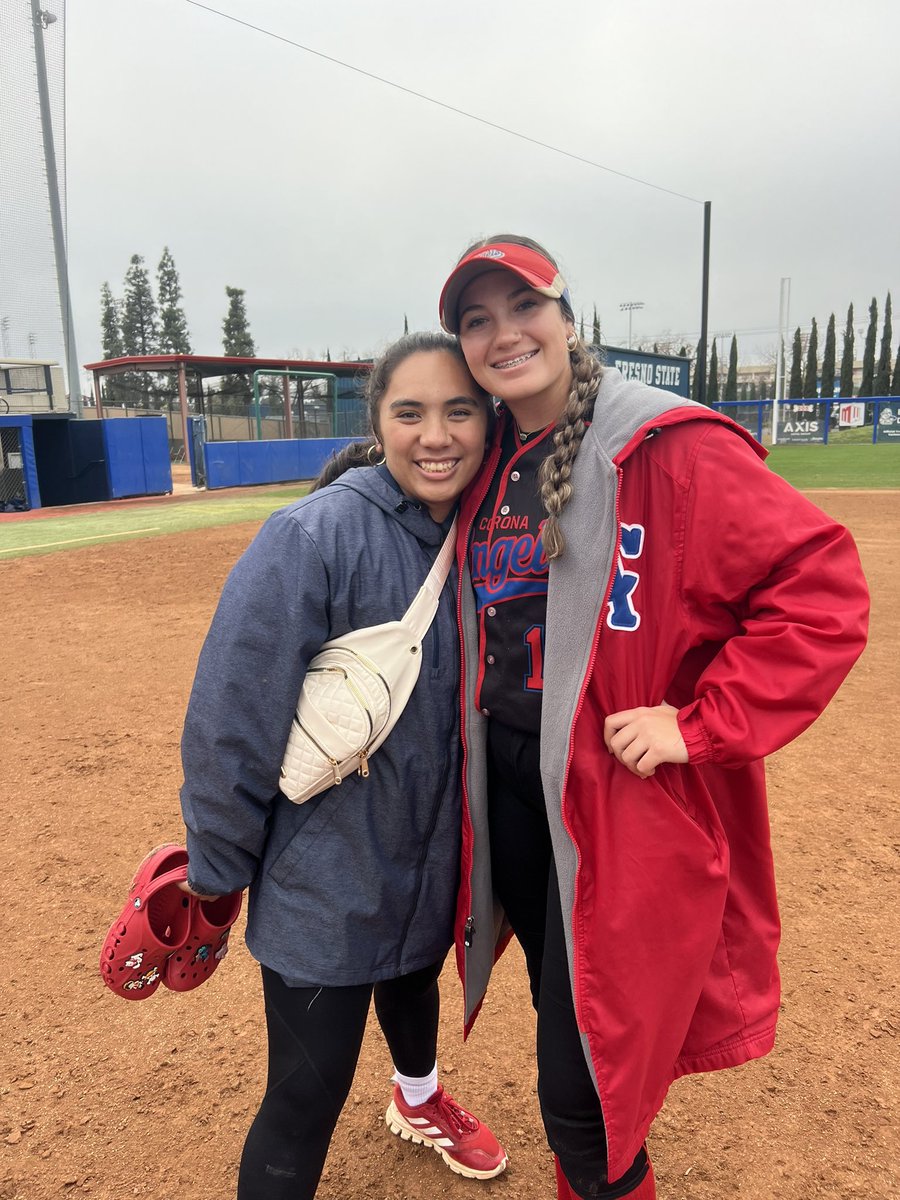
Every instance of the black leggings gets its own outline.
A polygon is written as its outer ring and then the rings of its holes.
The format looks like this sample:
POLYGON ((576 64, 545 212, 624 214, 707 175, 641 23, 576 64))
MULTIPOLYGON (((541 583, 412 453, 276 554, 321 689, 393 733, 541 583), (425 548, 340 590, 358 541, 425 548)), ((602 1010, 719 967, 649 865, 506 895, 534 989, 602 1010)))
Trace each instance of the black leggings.
POLYGON ((540 775, 538 737, 504 726, 492 719, 489 729, 489 816, 493 886, 524 952, 537 1020, 538 1094, 547 1138, 572 1189, 584 1199, 624 1197, 638 1186, 648 1171, 646 1152, 642 1149, 625 1175, 612 1184, 608 1182, 605 1129, 601 1106, 585 1056, 575 1016, 559 893, 540 775))
POLYGON ((413 973, 380 983, 349 987, 289 988, 278 974, 263 965, 262 970, 268 1041, 268 1076, 265 1096, 247 1137, 240 1166, 238 1200, 310 1200, 314 1197, 336 1123, 352 1084, 373 991, 377 1018, 383 1031, 397 1071, 416 1078, 430 1074, 436 1059, 439 1004, 438 979, 442 965, 441 961, 413 973))

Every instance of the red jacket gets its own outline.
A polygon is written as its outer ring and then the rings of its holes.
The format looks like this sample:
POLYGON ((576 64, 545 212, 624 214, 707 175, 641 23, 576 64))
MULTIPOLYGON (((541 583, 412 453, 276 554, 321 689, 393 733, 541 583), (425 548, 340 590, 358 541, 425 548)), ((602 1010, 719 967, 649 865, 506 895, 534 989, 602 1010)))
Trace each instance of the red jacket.
MULTIPOLYGON (((764 466, 762 449, 738 427, 700 406, 670 407, 673 398, 606 370, 591 427, 575 461, 573 496, 563 513, 566 553, 550 567, 544 672, 541 765, 567 936, 576 1012, 604 1112, 611 1180, 628 1169, 672 1081, 682 1074, 733 1066, 764 1054, 772 1047, 780 993, 776 958, 779 930, 762 758, 800 734, 823 709, 864 647, 869 597, 851 535, 764 466), (676 705, 690 764, 660 766, 648 781, 634 776, 604 748, 603 725, 607 713, 665 701, 676 705)), ((510 933, 491 896, 486 820, 485 721, 471 704, 478 645, 468 575, 461 570, 465 768, 462 876, 457 921, 457 958, 466 993, 467 1030, 476 1016, 492 966, 510 933)), ((499 452, 499 441, 463 507, 461 555, 499 452)))

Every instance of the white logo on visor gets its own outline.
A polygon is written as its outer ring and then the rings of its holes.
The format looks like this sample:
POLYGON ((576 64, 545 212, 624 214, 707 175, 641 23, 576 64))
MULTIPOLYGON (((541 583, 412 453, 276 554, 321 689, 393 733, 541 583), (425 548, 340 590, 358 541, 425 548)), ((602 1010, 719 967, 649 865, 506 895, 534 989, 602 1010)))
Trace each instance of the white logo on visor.
POLYGON ((483 258, 497 259, 506 257, 504 251, 497 249, 487 249, 478 254, 476 257, 483 258))

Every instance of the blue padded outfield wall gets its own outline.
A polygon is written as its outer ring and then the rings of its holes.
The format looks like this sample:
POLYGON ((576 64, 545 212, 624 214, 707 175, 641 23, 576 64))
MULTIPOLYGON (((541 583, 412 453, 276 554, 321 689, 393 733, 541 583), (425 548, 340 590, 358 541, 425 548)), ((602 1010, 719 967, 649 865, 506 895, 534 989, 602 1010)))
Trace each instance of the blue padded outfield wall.
POLYGON ((295 439, 228 442, 206 442, 202 448, 206 467, 206 485, 209 489, 314 479, 328 459, 337 451, 356 439, 345 437, 341 438, 295 439))
POLYGON ((170 493, 173 488, 169 453, 167 421, 163 415, 150 417, 102 420, 110 498, 170 493))

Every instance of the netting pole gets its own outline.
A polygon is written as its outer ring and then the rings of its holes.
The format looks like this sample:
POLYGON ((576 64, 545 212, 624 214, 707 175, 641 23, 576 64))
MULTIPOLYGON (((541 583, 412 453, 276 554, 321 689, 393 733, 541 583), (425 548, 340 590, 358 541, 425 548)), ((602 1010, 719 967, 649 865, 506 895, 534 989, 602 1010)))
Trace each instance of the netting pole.
POLYGON ((37 82, 38 88, 42 134, 60 306, 62 311, 66 364, 69 392, 69 407, 75 411, 78 418, 82 416, 81 384, 75 344, 74 325, 68 279, 66 248, 61 208, 43 40, 43 31, 57 19, 54 14, 42 11, 38 0, 31 0, 37 82))
POLYGON ((181 360, 178 364, 178 372, 177 379, 178 383, 179 403, 183 436, 183 445, 185 456, 187 458, 188 448, 189 427, 188 420, 188 405, 185 362, 181 360))

